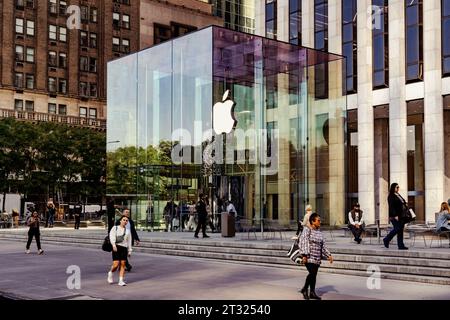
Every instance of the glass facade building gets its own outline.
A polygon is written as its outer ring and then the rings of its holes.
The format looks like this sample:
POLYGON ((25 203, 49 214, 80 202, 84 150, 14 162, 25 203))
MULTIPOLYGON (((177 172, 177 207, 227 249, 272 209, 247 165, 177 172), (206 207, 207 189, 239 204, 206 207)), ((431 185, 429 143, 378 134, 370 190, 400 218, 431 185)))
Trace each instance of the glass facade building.
POLYGON ((213 212, 217 214, 219 198, 232 201, 240 218, 276 220, 280 225, 288 225, 303 215, 305 206, 310 203, 328 225, 343 224, 345 209, 345 120, 346 114, 345 77, 345 59, 341 56, 215 26, 211 26, 108 63, 107 192, 109 196, 123 199, 132 210, 133 218, 142 227, 151 227, 161 221, 165 205, 172 197, 181 209, 192 201, 196 202, 200 193, 208 194, 213 212), (329 72, 328 99, 315 99, 314 70, 321 65, 326 65, 329 72), (278 85, 267 91, 268 79, 275 79, 278 85), (273 107, 268 105, 271 99, 277 100, 273 107))

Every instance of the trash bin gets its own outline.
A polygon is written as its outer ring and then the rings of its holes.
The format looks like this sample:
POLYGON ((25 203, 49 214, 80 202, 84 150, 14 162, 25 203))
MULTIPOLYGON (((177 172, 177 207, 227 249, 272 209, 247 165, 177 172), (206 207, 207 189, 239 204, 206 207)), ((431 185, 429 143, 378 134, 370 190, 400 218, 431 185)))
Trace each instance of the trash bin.
POLYGON ((234 237, 235 235, 235 216, 224 211, 221 215, 221 231, 222 237, 234 237))

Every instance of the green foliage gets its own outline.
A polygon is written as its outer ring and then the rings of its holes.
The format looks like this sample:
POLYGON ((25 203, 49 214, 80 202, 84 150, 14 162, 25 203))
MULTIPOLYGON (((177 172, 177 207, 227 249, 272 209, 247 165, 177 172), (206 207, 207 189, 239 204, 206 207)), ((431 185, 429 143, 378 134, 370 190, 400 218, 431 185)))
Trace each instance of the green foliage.
POLYGON ((0 191, 5 192, 15 191, 26 194, 45 194, 49 192, 51 196, 60 188, 70 186, 70 193, 77 193, 81 195, 98 196, 105 196, 106 142, 106 134, 85 128, 70 127, 62 124, 46 123, 40 123, 36 124, 8 119, 1 119, 0 124, 0 191))

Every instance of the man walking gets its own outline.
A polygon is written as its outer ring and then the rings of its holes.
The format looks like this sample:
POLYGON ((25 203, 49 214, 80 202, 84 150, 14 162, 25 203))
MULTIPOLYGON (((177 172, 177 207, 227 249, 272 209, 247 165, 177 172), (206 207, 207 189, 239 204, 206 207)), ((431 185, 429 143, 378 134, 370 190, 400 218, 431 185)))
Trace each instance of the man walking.
MULTIPOLYGON (((126 224, 126 228, 131 234, 131 243, 133 247, 136 244, 137 247, 140 243, 140 240, 138 235, 136 231, 134 222, 131 218, 129 209, 124 209, 123 214, 123 216, 128 218, 128 223, 126 224)), ((125 271, 129 272, 130 270, 131 272, 132 267, 128 260, 127 256, 125 267, 125 271)), ((120 219, 116 222, 116 226, 120 225, 120 219)))
POLYGON ((198 214, 198 223, 197 228, 196 228, 194 237, 198 239, 198 234, 200 230, 200 227, 202 230, 203 238, 207 238, 209 237, 206 233, 206 228, 207 214, 208 216, 205 199, 203 194, 200 194, 199 199, 199 200, 196 206, 196 210, 198 214))

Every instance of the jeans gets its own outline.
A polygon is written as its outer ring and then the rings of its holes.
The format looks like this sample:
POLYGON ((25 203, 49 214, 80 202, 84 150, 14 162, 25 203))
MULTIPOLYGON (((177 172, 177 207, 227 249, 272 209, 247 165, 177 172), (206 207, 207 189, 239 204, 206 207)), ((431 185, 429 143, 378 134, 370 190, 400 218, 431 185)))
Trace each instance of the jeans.
POLYGON ((49 217, 48 225, 49 224, 51 226, 53 226, 54 222, 54 214, 50 214, 49 217))
POLYGON ((355 240, 359 240, 363 230, 361 226, 358 228, 354 227, 356 226, 351 225, 350 228, 351 231, 355 238, 355 240))
POLYGON ((383 239, 389 243, 392 240, 395 235, 397 235, 397 243, 399 248, 401 248, 405 247, 403 239, 404 225, 404 223, 395 219, 396 218, 390 218, 391 224, 392 222, 394 229, 383 239))

